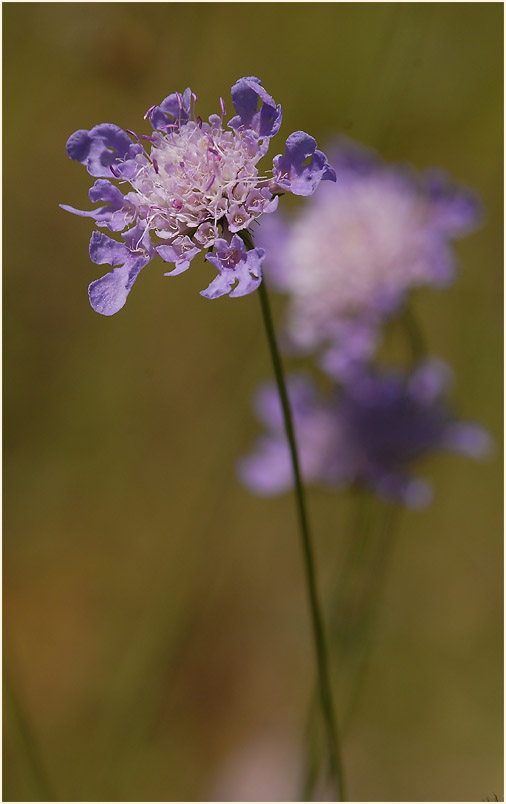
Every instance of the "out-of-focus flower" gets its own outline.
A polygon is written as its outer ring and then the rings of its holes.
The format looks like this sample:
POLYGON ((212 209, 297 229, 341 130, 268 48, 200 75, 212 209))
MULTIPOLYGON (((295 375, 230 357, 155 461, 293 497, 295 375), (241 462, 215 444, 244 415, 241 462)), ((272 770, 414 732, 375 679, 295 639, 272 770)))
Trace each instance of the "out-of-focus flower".
MULTIPOLYGON (((429 360, 422 363, 409 376, 398 373, 379 374, 360 368, 340 391, 335 386, 328 396, 322 397, 311 380, 301 375, 293 375, 288 382, 303 478, 306 482, 340 490, 356 484, 367 487, 382 497, 414 507, 424 506, 430 501, 431 491, 425 482, 411 475, 412 466, 418 459, 438 450, 458 452, 473 457, 485 456, 491 446, 491 437, 478 425, 454 420, 443 399, 450 379, 450 370, 441 361, 429 360)), ((245 486, 256 494, 275 495, 291 488, 293 484, 293 472, 283 424, 282 412, 274 384, 261 387, 255 398, 254 407, 267 432, 261 436, 252 454, 239 463, 239 475, 245 486)))
POLYGON ((296 801, 298 796, 299 777, 302 760, 300 749, 292 738, 287 734, 261 735, 240 746, 230 754, 218 769, 210 795, 210 800, 219 801, 248 801, 253 802, 270 801, 296 801))
POLYGON ((409 290, 422 285, 445 286, 453 279, 455 267, 451 241, 470 231, 478 220, 478 203, 472 192, 455 188, 440 171, 428 171, 420 175, 407 168, 385 165, 369 152, 348 144, 341 144, 330 158, 336 171, 337 184, 324 187, 291 221, 268 220, 260 228, 256 240, 268 253, 267 270, 277 288, 289 294, 287 333, 292 344, 297 348, 311 352, 322 347, 329 349, 323 357, 323 365, 333 375, 340 376, 352 365, 371 356, 375 351, 380 323, 398 309, 409 290))
POLYGON ((240 296, 253 291, 261 281, 261 265, 265 252, 260 248, 245 249, 243 240, 237 235, 263 214, 273 212, 277 206, 279 193, 289 191, 297 195, 310 195, 322 179, 335 180, 335 173, 311 136, 299 131, 287 138, 285 154, 276 156, 269 176, 260 174, 256 164, 267 152, 270 140, 281 127, 281 110, 256 77, 245 77, 236 82, 230 91, 236 114, 224 129, 225 103, 220 99, 221 115, 213 114, 206 123, 195 112, 197 97, 190 89, 172 94, 145 113, 153 128, 152 135, 140 135, 112 124, 100 124, 89 130, 77 130, 66 143, 69 157, 85 165, 89 173, 97 179, 89 194, 91 202, 104 202, 92 211, 81 211, 63 204, 65 210, 95 219, 97 225, 118 233, 131 226, 123 235, 124 245, 103 234, 91 237, 90 256, 93 261, 117 266, 108 274, 90 285, 90 301, 95 311, 109 316, 121 309, 141 269, 157 254, 176 265, 166 276, 174 276, 188 269, 194 256, 204 249, 216 249, 216 254, 206 254, 219 273, 202 295, 213 299, 225 294, 240 296), (131 187, 125 195, 112 183, 111 178, 131 187), (159 238, 159 245, 152 244, 151 231, 159 238))

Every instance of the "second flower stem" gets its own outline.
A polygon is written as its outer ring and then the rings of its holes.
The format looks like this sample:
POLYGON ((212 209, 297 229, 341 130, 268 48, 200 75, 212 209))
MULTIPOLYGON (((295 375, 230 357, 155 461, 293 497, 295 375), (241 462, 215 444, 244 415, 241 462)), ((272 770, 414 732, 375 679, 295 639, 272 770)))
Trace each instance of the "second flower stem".
POLYGON ((305 569, 317 663, 319 694, 326 733, 331 773, 335 784, 338 800, 345 801, 346 797, 338 729, 333 705, 328 664, 328 656, 317 590, 314 560, 305 502, 304 490, 301 475, 291 409, 281 360, 275 335, 266 285, 264 279, 258 289, 263 318, 283 414, 286 433, 289 445, 294 477, 296 503, 300 527, 305 569))

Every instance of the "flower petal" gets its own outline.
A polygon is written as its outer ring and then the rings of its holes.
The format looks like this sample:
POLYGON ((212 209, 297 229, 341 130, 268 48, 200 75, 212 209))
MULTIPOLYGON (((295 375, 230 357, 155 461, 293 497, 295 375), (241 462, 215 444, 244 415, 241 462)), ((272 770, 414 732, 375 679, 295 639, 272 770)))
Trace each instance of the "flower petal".
MULTIPOLYGON (((273 382, 266 382, 258 388, 253 398, 253 409, 258 419, 274 432, 284 432, 284 418, 277 388, 273 382)), ((294 418, 298 419, 300 415, 317 407, 318 403, 318 395, 316 386, 311 378, 302 373, 298 374, 293 373, 287 379, 287 390, 294 418)))
POLYGON ((205 290, 200 291, 200 295, 210 299, 215 299, 229 293, 236 281, 236 277, 234 273, 230 271, 223 271, 216 276, 205 290))
POLYGON ((252 216, 246 211, 245 207, 236 203, 231 203, 226 216, 228 223, 229 232, 235 233, 243 229, 248 227, 252 220, 252 216))
POLYGON ((255 452, 238 463, 237 469, 239 477, 244 486, 252 492, 261 496, 273 496, 289 490, 293 484, 293 472, 288 445, 286 441, 273 437, 264 437, 259 440, 255 452))
POLYGON ((455 186, 444 171, 432 169, 426 172, 424 179, 424 184, 434 209, 434 225, 444 234, 456 237, 472 231, 480 222, 482 215, 482 208, 479 200, 472 190, 455 186))
POLYGON ((379 495, 393 502, 400 502, 410 508, 420 509, 428 506, 432 499, 433 493, 429 484, 418 478, 413 478, 399 474, 393 474, 389 476, 382 476, 376 480, 370 479, 371 486, 376 490, 379 495))
POLYGON ((233 128, 243 127, 255 131, 258 137, 262 138, 274 136, 280 128, 282 116, 281 108, 266 91, 258 78, 252 76, 239 79, 232 88, 231 93, 234 107, 237 115, 229 121, 229 126, 233 128), (257 111, 259 99, 262 103, 261 108, 257 111))
POLYGON ((172 125, 180 125, 185 123, 189 120, 191 111, 191 100, 192 96, 191 89, 187 88, 183 94, 179 93, 173 93, 168 96, 161 102, 159 106, 154 106, 149 112, 149 117, 151 124, 154 129, 166 129, 172 125))
POLYGON ((316 149, 316 140, 301 130, 290 135, 286 141, 284 155, 277 155, 273 161, 275 173, 273 188, 277 187, 282 190, 288 190, 296 195, 305 196, 312 195, 321 181, 326 180, 336 181, 336 175, 334 170, 330 165, 324 153, 316 149), (305 163, 310 159, 309 164, 305 163))
POLYGON ((208 298, 216 298, 229 292, 231 297, 239 297, 250 293, 257 289, 262 279, 261 264, 265 256, 265 250, 258 248, 246 251, 244 242, 239 235, 234 234, 230 243, 223 239, 217 240, 215 244, 216 251, 207 254, 206 258, 217 268, 220 273, 204 292, 200 293, 208 298), (237 280, 237 285, 231 293, 231 290, 237 280))
POLYGON ((115 240, 100 232, 94 231, 91 236, 89 248, 90 259, 97 264, 121 265, 129 258, 130 252, 126 245, 115 240))
POLYGON ((238 284, 230 294, 231 298, 240 297, 256 291, 262 280, 262 273, 261 264, 265 256, 265 251, 262 249, 254 249, 247 252, 247 256, 245 261, 238 264, 236 270, 236 277, 238 280, 238 284))
POLYGON ((70 158, 79 162, 84 165, 92 176, 109 178, 111 174, 111 167, 129 160, 139 153, 143 151, 142 145, 132 144, 128 135, 119 127, 113 124, 100 124, 89 130, 79 130, 72 134, 67 142, 67 153, 70 158))
POLYGON ((106 316, 114 315, 123 307, 130 291, 138 275, 149 261, 147 257, 138 257, 129 260, 123 265, 114 269, 101 278, 91 283, 88 290, 91 306, 97 312, 106 316))
POLYGON ((492 452, 494 445, 494 441, 488 432, 480 426, 469 422, 453 422, 449 424, 444 433, 444 445, 455 452, 463 454, 473 458, 479 458, 488 456, 492 452))
POLYGON ((93 218, 99 226, 106 225, 112 231, 122 231, 133 219, 135 214, 133 204, 121 192, 116 186, 106 179, 98 179, 89 191, 89 198, 93 203, 106 200, 107 204, 93 210, 79 210, 71 206, 62 204, 58 205, 64 210, 80 216, 93 218))
POLYGON ((407 384, 407 388, 409 395, 420 403, 426 405, 434 405, 452 381, 452 373, 450 367, 440 359, 433 358, 427 359, 416 368, 410 378, 407 384))
POLYGON ((184 237, 176 238, 171 245, 162 245, 155 248, 155 249, 165 262, 175 262, 175 269, 164 274, 166 276, 175 276, 187 270, 190 266, 191 260, 202 250, 196 246, 188 236, 184 237))

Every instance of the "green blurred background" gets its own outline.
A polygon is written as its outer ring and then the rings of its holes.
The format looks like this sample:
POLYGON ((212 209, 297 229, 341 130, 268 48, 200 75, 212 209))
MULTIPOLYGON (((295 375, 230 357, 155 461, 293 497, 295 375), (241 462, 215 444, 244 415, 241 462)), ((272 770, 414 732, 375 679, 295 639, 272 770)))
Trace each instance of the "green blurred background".
MULTIPOLYGON (((211 275, 202 260, 177 279, 165 279, 160 261, 144 271, 123 311, 113 319, 97 316, 88 305, 87 284, 101 273, 87 258, 91 222, 60 211, 59 202, 86 208, 91 178, 65 155, 65 140, 75 130, 106 121, 139 130, 145 109, 188 84, 198 93, 201 116, 214 112, 239 76, 257 74, 284 110, 284 124, 272 152, 294 128, 308 130, 322 147, 338 132, 375 148, 388 160, 446 168, 456 180, 476 188, 486 209, 484 226, 458 244, 459 280, 444 293, 426 291, 415 298, 415 311, 431 351, 452 363, 457 377, 453 398, 460 415, 483 423, 497 440, 496 454, 482 463, 441 455, 422 467, 437 494, 425 512, 403 512, 399 537, 390 565, 363 693, 343 750, 354 800, 481 800, 502 795, 502 485, 500 452, 502 412, 502 5, 490 3, 364 4, 4 3, 4 674, 4 800, 204 800, 253 796, 240 773, 272 774, 271 796, 290 798, 314 667, 298 537, 291 495, 265 501, 249 495, 235 479, 234 464, 258 431, 250 409, 251 391, 272 373, 256 297, 210 302, 199 295, 211 275)), ((348 496, 314 491, 308 496, 324 597, 331 594, 333 567, 343 552, 353 504, 348 496)))

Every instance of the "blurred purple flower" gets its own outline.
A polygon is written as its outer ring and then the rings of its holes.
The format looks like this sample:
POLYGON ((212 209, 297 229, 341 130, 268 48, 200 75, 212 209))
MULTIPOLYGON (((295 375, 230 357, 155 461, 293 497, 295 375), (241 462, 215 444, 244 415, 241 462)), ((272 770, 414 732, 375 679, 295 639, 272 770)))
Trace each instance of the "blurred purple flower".
POLYGON ((91 202, 106 202, 95 210, 81 211, 67 205, 61 207, 75 214, 94 218, 97 225, 116 232, 132 227, 123 236, 125 245, 102 234, 91 241, 90 252, 93 260, 117 266, 113 271, 89 285, 92 308, 101 314, 112 315, 122 308, 130 290, 141 269, 157 254, 176 267, 165 276, 174 276, 188 269, 194 256, 206 249, 217 248, 222 257, 206 254, 219 273, 202 295, 213 299, 228 293, 234 297, 253 292, 261 281, 262 248, 245 250, 240 233, 263 214, 273 212, 277 206, 279 192, 289 191, 297 195, 312 194, 321 180, 336 178, 324 155, 316 149, 316 140, 303 132, 296 132, 287 139, 285 155, 275 156, 270 176, 260 175, 256 165, 267 152, 270 140, 281 127, 281 109, 254 76, 239 79, 230 91, 236 114, 224 129, 225 103, 220 99, 221 115, 213 114, 206 123, 195 112, 197 97, 188 87, 183 94, 175 92, 145 113, 153 128, 152 136, 139 135, 111 124, 103 124, 73 133, 66 144, 69 157, 83 164, 92 176, 98 177, 89 194, 91 202), (131 191, 124 194, 112 183, 112 179, 130 185, 131 191), (155 233, 162 244, 152 244, 151 232, 155 233), (101 258, 95 258, 99 242, 101 258))
MULTIPOLYGON (((381 497, 413 507, 422 507, 430 501, 431 491, 425 482, 410 475, 415 461, 437 450, 447 450, 478 458, 488 453, 492 443, 486 431, 477 425, 455 420, 444 402, 444 393, 450 381, 450 371, 441 361, 427 359, 411 375, 374 373, 363 368, 355 372, 340 393, 335 385, 327 398, 321 395, 312 381, 301 375, 293 375, 289 380, 289 395, 292 406, 302 472, 305 482, 342 490, 356 483, 369 488, 381 497)), ((258 391, 254 403, 257 415, 266 428, 252 454, 241 460, 238 468, 240 477, 246 487, 259 495, 275 495, 290 489, 293 484, 292 468, 278 395, 273 384, 267 384, 258 391)))
MULTIPOLYGON (((344 376, 351 366, 372 356, 376 349, 381 322, 399 309, 409 289, 424 285, 445 287, 454 277, 455 263, 450 241, 467 233, 477 224, 479 209, 475 196, 469 191, 455 188, 440 171, 428 171, 420 175, 407 168, 384 165, 371 153, 347 143, 335 148, 331 159, 337 178, 337 184, 322 187, 314 200, 304 206, 291 222, 269 219, 261 226, 256 241, 268 253, 267 270, 277 288, 289 294, 287 334, 291 346, 309 353, 326 346, 329 350, 323 357, 323 367, 334 376, 344 376)), ((286 157, 277 159, 275 166, 282 170, 289 161, 286 157)))
POLYGON ((232 802, 249 802, 296 801, 300 770, 303 760, 300 748, 295 740, 288 734, 272 732, 272 728, 269 733, 256 735, 243 744, 235 745, 219 765, 209 795, 209 801, 232 802))

